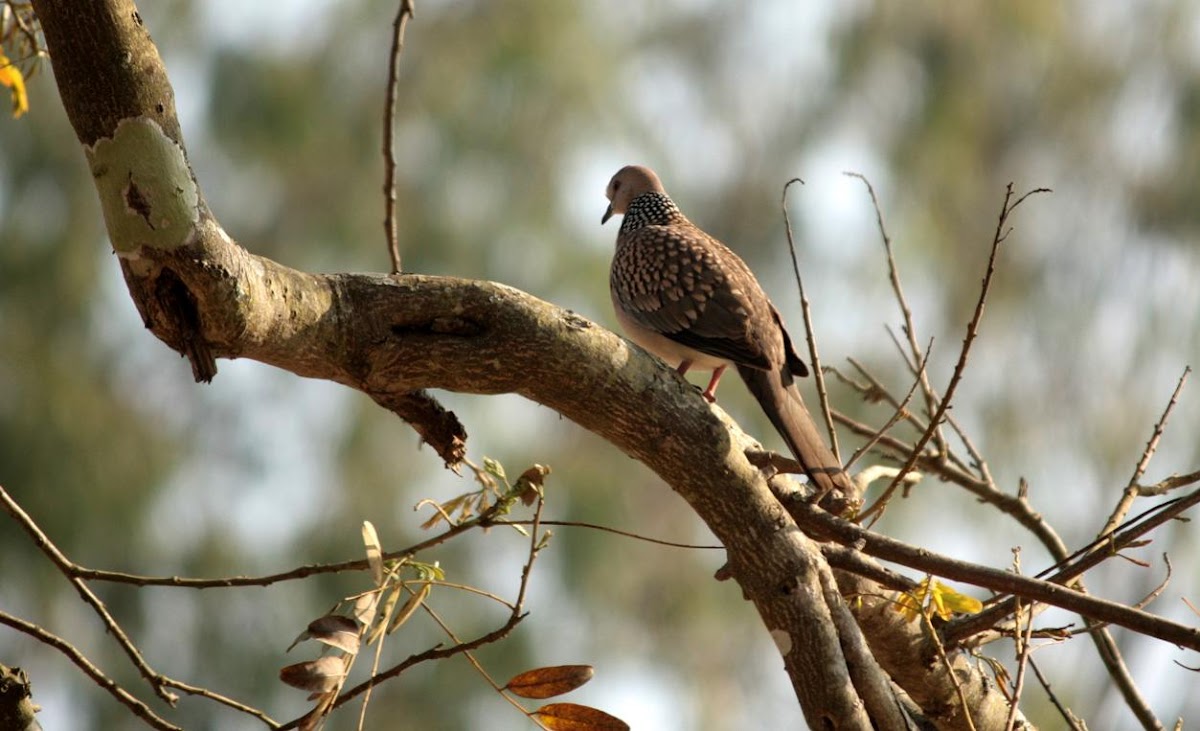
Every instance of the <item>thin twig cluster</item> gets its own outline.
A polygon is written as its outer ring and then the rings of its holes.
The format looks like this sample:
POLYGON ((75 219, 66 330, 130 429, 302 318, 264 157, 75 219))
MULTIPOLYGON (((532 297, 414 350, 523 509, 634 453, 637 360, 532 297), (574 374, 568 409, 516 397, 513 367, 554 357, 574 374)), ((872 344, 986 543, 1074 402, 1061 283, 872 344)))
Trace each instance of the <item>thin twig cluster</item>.
MULTIPOLYGON (((1031 638, 1045 638, 1055 642, 1081 633, 1091 636, 1113 682, 1136 717, 1147 729, 1162 727, 1142 697, 1107 627, 1111 623, 1200 652, 1200 630, 1155 616, 1143 608, 1163 591, 1170 574, 1170 561, 1164 553, 1167 578, 1143 600, 1129 605, 1095 598, 1085 591, 1082 574, 1107 559, 1118 555, 1140 565, 1147 565, 1121 554, 1124 549, 1145 544, 1148 533, 1200 503, 1200 490, 1159 504, 1126 521, 1138 497, 1158 496, 1200 482, 1200 472, 1175 475, 1151 486, 1140 483, 1191 370, 1185 368, 1131 476, 1103 527, 1091 543, 1071 553, 1047 520, 1031 506, 1023 479, 1012 491, 1000 489, 979 450, 951 413, 952 398, 965 373, 972 345, 978 336, 990 287, 997 271, 998 251, 1011 232, 1010 217, 1031 195, 1049 191, 1041 188, 1016 196, 1011 183, 1006 188, 978 298, 950 381, 940 394, 933 386, 926 371, 933 340, 922 350, 876 193, 869 180, 857 173, 846 173, 864 183, 872 203, 887 262, 890 283, 903 319, 903 339, 887 329, 914 383, 900 399, 861 363, 850 357, 853 376, 831 367, 827 370, 867 402, 889 404, 895 411, 882 428, 872 427, 828 406, 826 388, 817 387, 823 411, 866 442, 847 464, 853 464, 867 451, 887 463, 899 465, 880 494, 848 522, 810 506, 802 494, 783 488, 779 493, 800 525, 815 536, 845 545, 870 556, 993 591, 983 610, 937 624, 934 640, 947 648, 976 647, 1003 636, 1016 642, 1018 672, 1009 687, 1014 710, 1024 686, 1026 663, 1034 668, 1036 677, 1072 728, 1080 728, 1080 721, 1055 698, 1047 680, 1033 664, 1031 638), (930 475, 964 489, 1029 530, 1057 561, 1031 578, 1019 575, 1019 562, 1009 572, 960 561, 890 539, 869 529, 899 492, 906 497, 920 475, 930 475), (1082 630, 1036 629, 1032 618, 1048 605, 1079 613, 1084 623, 1082 630), (916 441, 905 441, 891 432, 901 422, 918 433, 916 441), (923 394, 924 414, 918 414, 908 407, 918 386, 923 394), (957 447, 943 432, 947 425, 957 438, 957 447)), ((858 477, 862 490, 878 475, 867 477, 865 469, 858 477)), ((806 306, 805 325, 811 327, 806 306)))

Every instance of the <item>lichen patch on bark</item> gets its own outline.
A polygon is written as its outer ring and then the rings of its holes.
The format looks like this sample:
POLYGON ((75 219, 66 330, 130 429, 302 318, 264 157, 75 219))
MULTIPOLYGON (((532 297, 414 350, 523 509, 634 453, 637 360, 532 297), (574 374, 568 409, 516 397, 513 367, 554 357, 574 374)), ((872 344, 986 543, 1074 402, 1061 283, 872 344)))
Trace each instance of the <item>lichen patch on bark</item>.
POLYGON ((144 246, 171 250, 189 242, 199 217, 199 194, 182 148, 164 132, 157 122, 147 117, 122 119, 111 138, 104 138, 84 148, 96 184, 112 246, 119 255, 131 256, 144 246))

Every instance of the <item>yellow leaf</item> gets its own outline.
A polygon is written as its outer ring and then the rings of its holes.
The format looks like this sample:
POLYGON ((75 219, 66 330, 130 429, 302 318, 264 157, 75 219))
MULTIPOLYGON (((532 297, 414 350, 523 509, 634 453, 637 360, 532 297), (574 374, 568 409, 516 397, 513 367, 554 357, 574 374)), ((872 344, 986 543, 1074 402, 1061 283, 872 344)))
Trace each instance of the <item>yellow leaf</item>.
POLYGON ((958 592, 951 587, 939 581, 935 581, 933 595, 938 614, 942 619, 949 619, 953 613, 973 614, 982 611, 982 602, 975 598, 958 592))
POLYGON ((923 614, 935 614, 943 619, 950 619, 954 613, 974 614, 982 610, 982 603, 977 599, 958 592, 951 587, 939 581, 934 581, 927 577, 914 589, 901 595, 896 602, 895 609, 911 621, 923 614))
POLYGON ((28 100, 24 78, 21 72, 4 54, 0 52, 0 84, 11 89, 12 99, 13 117, 18 118, 28 111, 28 100))
POLYGON ((367 644, 372 644, 385 632, 387 624, 387 619, 391 614, 395 607, 403 590, 403 584, 393 584, 388 590, 382 605, 379 615, 382 619, 370 632, 367 639, 367 644))
POLYGON ((432 584, 425 583, 421 588, 409 596, 405 603, 387 627, 387 631, 389 634, 395 631, 406 622, 421 605, 429 595, 432 589, 432 584))
POLYGON ((899 596, 894 609, 904 615, 907 621, 912 621, 922 615, 925 602, 928 594, 929 578, 927 577, 914 589, 899 596))

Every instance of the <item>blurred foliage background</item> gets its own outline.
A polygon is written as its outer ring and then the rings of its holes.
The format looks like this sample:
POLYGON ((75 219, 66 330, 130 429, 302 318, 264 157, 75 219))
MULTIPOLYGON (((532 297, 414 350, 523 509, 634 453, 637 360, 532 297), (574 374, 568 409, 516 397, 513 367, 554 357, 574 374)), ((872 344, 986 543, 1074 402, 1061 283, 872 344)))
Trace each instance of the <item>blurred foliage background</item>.
MULTIPOLYGON (((406 269, 503 281, 614 327, 605 282, 615 226, 599 227, 608 176, 626 162, 651 164, 690 217, 743 253, 798 331, 799 303, 789 279, 779 196, 785 180, 804 177, 789 202, 824 359, 837 367, 856 356, 901 394, 909 385, 884 326, 899 328, 869 198, 844 171, 863 172, 876 184, 922 339, 936 337, 931 376, 944 388, 976 296, 1005 183, 1055 189, 1021 207, 955 410, 1007 490, 1028 478, 1031 499, 1074 548, 1094 536, 1126 481, 1181 371, 1200 351, 1200 2, 792 3, 458 1, 420 3, 401 64, 397 129, 401 241, 406 269)), ((358 394, 249 363, 223 361, 213 386, 194 385, 187 363, 144 331, 113 261, 83 158, 46 72, 30 85, 32 111, 21 120, 0 119, 0 481, 74 560, 99 568, 178 575, 253 574, 360 555, 359 522, 372 519, 390 549, 421 538, 417 500, 451 498, 473 484, 446 471, 406 426, 358 394)), ((140 8, 173 78, 189 153, 209 203, 228 231, 250 250, 309 271, 385 271, 379 140, 392 4, 309 0, 280 4, 170 0, 140 8)), ((594 663, 598 678, 567 699, 599 706, 644 729, 726 729, 795 726, 802 719, 770 641, 735 585, 711 580, 722 553, 663 548, 581 529, 561 528, 535 571, 529 617, 510 640, 479 653, 498 678, 536 664, 594 663)), ((158 670, 239 697, 285 720, 305 711, 304 695, 279 684, 276 669, 309 656, 282 651, 307 622, 370 581, 356 574, 233 592, 98 587, 158 670)), ((551 464, 549 517, 592 521, 670 540, 712 542, 682 501, 639 464, 548 410, 518 398, 438 395, 469 427, 471 459, 498 458, 515 474, 534 462, 551 464)), ((1016 545, 1030 574, 1048 562, 1033 538, 952 486, 927 481, 891 508, 878 529, 962 558, 1006 567, 1016 545)), ((92 615, 13 523, 0 521, 0 606, 65 635, 143 698, 150 696, 92 615)), ((415 669, 374 695, 370 728, 521 729, 529 726, 460 659, 415 669)), ((0 661, 29 670, 46 729, 142 728, 56 653, 12 632, 0 632, 0 661)), ((1163 578, 1162 552, 1174 556, 1174 578, 1153 610, 1195 624, 1181 597, 1198 598, 1197 531, 1178 524, 1135 553, 1150 569, 1115 560, 1091 576, 1090 587, 1105 597, 1135 602, 1163 578)), ((1089 722, 1133 726, 1086 638, 1037 652, 1058 696, 1089 722)), ((1115 630, 1134 674, 1163 721, 1200 715, 1184 652, 1115 630)), ((511 531, 491 531, 431 551, 452 579, 513 595, 526 543, 511 531)), ((1187 390, 1146 480, 1196 469, 1200 397, 1187 390)), ((463 635, 490 628, 503 612, 448 590, 431 598, 463 635)), ((259 724, 186 696, 179 717, 188 729, 260 729, 259 724)), ((721 401, 749 430, 780 446, 740 386, 729 386, 721 401)), ((441 641, 433 628, 414 622, 388 646, 397 659, 441 641)), ((834 385, 836 406, 878 424, 889 414, 834 385)), ((1026 684, 1025 711, 1046 728, 1060 725, 1041 690, 1026 684)), ((1011 662, 1012 647, 996 644, 988 652, 1011 662)), ((1044 624, 1076 621, 1049 611, 1044 624)))

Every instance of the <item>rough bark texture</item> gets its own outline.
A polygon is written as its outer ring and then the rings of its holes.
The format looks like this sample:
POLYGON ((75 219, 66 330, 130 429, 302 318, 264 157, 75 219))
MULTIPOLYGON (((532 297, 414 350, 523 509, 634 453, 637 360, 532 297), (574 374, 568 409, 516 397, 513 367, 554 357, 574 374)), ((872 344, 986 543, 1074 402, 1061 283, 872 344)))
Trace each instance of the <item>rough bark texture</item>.
POLYGON ((20 668, 9 668, 0 664, 0 729, 9 729, 16 731, 40 728, 35 717, 35 708, 31 699, 31 689, 29 679, 20 668))
MULTIPOLYGON (((832 584, 829 565, 772 494, 762 473, 743 454, 752 441, 668 369, 615 335, 570 312, 501 284, 433 276, 314 275, 296 271, 245 251, 229 238, 209 213, 188 166, 167 74, 132 1, 37 0, 34 5, 43 25, 63 103, 92 166, 110 234, 133 299, 150 331, 189 358, 198 381, 215 375, 215 358, 249 358, 307 377, 327 379, 360 390, 410 422, 450 465, 461 459, 466 433, 455 418, 422 390, 430 387, 477 394, 514 392, 551 407, 648 466, 680 493, 727 547, 730 570, 775 640, 810 727, 825 729, 907 728, 902 699, 868 654, 857 624, 843 621, 848 609, 832 584), (178 212, 194 191, 194 209, 181 220, 178 212), (122 144, 129 134, 134 129, 147 144, 122 144)), ((953 706, 958 700, 951 694, 933 700, 953 706)), ((872 636, 872 650, 885 640, 872 636)))

